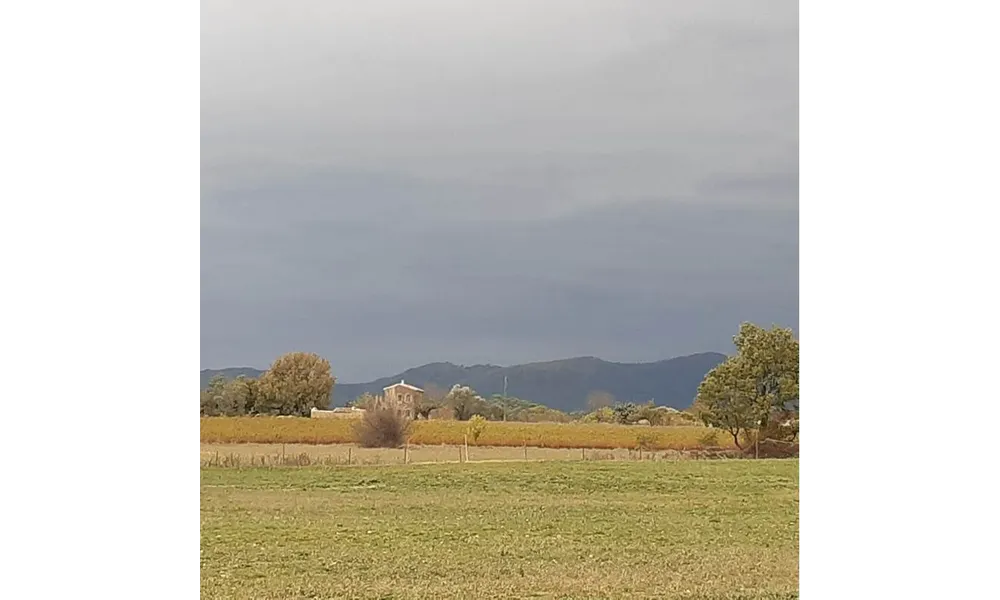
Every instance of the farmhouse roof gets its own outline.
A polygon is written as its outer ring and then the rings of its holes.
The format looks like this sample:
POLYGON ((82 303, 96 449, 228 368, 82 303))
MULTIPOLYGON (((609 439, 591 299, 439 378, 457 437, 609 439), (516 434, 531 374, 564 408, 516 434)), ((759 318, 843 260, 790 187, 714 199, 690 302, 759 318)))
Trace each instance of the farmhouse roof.
POLYGON ((388 390, 397 387, 404 387, 408 389, 420 392, 423 392, 424 390, 418 387, 405 383, 405 380, 401 380, 399 383, 393 384, 384 388, 384 390, 388 390))

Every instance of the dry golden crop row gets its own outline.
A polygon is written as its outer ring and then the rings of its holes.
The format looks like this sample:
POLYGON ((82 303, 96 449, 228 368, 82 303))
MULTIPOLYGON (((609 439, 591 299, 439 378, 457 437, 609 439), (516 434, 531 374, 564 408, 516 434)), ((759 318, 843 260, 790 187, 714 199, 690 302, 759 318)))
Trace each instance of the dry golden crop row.
MULTIPOLYGON (((692 449, 710 445, 729 447, 734 446, 732 437, 716 431, 714 444, 709 438, 714 430, 696 426, 650 427, 605 424, 489 422, 478 441, 478 445, 499 446, 526 446, 556 448, 591 448, 600 449, 633 448, 640 444, 649 449, 659 450, 674 449, 692 449)), ((354 441, 353 421, 348 419, 275 418, 271 417, 202 417, 201 422, 201 442, 206 443, 308 443, 317 444, 350 443, 354 441)), ((421 445, 463 443, 467 427, 465 422, 440 420, 414 422, 409 443, 421 445)))

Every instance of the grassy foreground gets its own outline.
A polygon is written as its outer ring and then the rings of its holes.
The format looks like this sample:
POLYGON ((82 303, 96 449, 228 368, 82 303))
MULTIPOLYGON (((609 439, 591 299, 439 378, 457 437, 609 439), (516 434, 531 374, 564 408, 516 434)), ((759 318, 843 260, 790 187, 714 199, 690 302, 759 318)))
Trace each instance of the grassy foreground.
POLYGON ((798 460, 739 461, 490 463, 328 468, 201 469, 202 597, 242 599, 335 598, 413 600, 463 598, 717 598, 772 599, 798 597, 798 460))
MULTIPOLYGON (((484 446, 530 446, 546 448, 589 448, 600 449, 633 448, 637 446, 639 436, 645 436, 645 447, 656 450, 686 450, 705 446, 734 447, 733 439, 723 432, 696 426, 649 427, 606 424, 490 422, 477 443, 484 446), (706 444, 704 438, 715 433, 714 443, 706 444)), ((351 419, 274 418, 264 417, 202 417, 201 422, 201 442, 214 444, 257 443, 341 444, 354 442, 351 419)), ((462 444, 467 426, 465 422, 442 420, 414 421, 410 443, 418 445, 462 444)))

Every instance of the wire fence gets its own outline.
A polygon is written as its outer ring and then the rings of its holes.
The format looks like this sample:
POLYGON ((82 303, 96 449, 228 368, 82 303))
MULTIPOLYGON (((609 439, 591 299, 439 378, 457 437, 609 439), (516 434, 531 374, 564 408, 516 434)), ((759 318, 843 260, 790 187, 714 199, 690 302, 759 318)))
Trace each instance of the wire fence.
POLYGON ((686 450, 645 450, 641 448, 623 448, 611 450, 581 448, 577 449, 562 449, 527 446, 518 447, 490 447, 470 445, 417 446, 411 445, 393 449, 367 448, 343 444, 324 446, 296 444, 260 444, 256 445, 203 445, 201 456, 201 467, 240 468, 263 467, 355 466, 454 463, 529 462, 542 461, 630 461, 707 460, 748 458, 747 453, 731 448, 702 448, 686 450))

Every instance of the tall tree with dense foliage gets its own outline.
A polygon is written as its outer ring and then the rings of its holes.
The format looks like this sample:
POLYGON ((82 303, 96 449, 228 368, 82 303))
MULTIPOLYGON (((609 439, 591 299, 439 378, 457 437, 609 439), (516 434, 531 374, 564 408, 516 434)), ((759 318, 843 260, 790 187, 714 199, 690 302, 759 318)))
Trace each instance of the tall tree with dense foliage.
POLYGON ((301 352, 292 352, 279 357, 261 377, 259 381, 260 396, 257 400, 257 412, 267 414, 308 416, 312 408, 326 409, 336 380, 331 374, 330 362, 316 354, 301 352))
POLYGON ((750 388, 749 381, 745 373, 741 372, 741 364, 732 357, 708 373, 699 387, 695 405, 697 414, 706 425, 720 428, 732 435, 736 445, 741 448, 740 437, 743 433, 754 428, 756 424, 757 408, 754 403, 754 396, 750 388))
POLYGON ((200 412, 202 416, 217 416, 221 414, 220 407, 223 401, 223 394, 226 384, 225 378, 221 375, 215 375, 210 381, 207 387, 201 391, 200 400, 201 401, 200 412))
POLYGON ((799 399, 799 344, 790 329, 774 327, 768 330, 751 323, 743 323, 734 339, 737 353, 709 372, 699 387, 695 408, 698 415, 705 423, 728 431, 740 447, 739 436, 744 432, 766 429, 776 419, 787 419, 798 411, 799 399))
POLYGON ((232 380, 227 381, 222 375, 215 375, 201 394, 201 415, 206 416, 237 416, 254 413, 257 396, 257 381, 241 375, 232 380))
POLYGON ((257 380, 241 375, 226 383, 223 390, 221 412, 227 416, 236 416, 254 413, 257 391, 257 380))
POLYGON ((468 421, 473 415, 483 411, 485 407, 485 402, 472 388, 456 384, 447 395, 444 400, 446 405, 452 410, 455 419, 461 421, 468 421))
POLYGON ((414 405, 414 417, 420 419, 428 420, 433 412, 443 407, 447 393, 444 389, 432 383, 424 385, 424 394, 419 396, 414 405))

